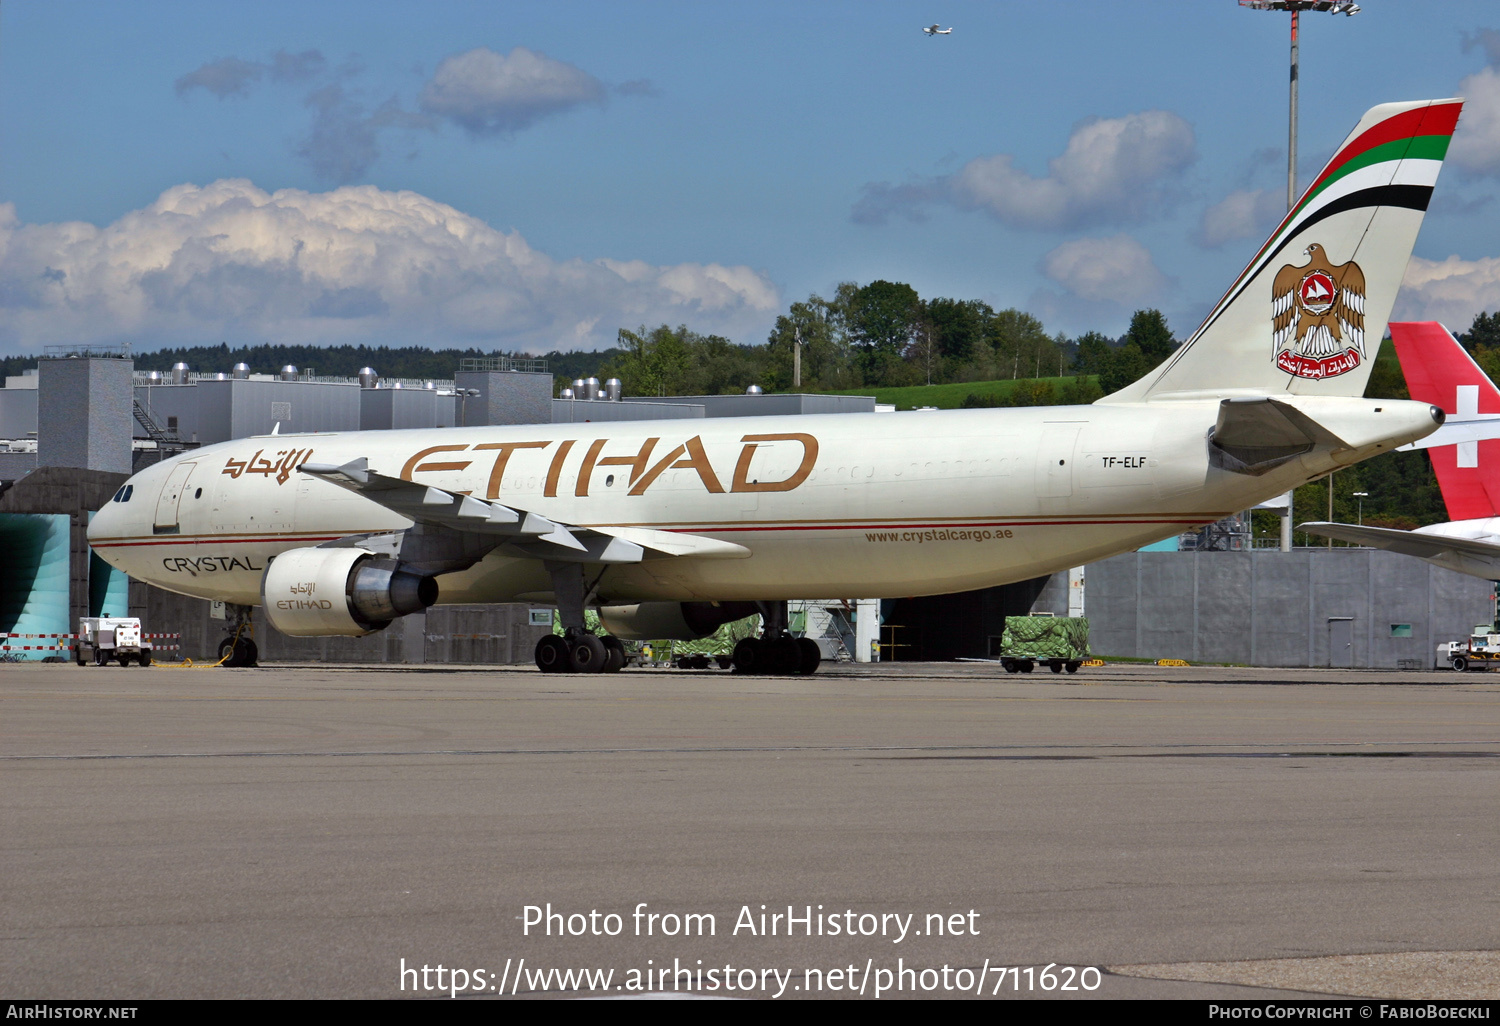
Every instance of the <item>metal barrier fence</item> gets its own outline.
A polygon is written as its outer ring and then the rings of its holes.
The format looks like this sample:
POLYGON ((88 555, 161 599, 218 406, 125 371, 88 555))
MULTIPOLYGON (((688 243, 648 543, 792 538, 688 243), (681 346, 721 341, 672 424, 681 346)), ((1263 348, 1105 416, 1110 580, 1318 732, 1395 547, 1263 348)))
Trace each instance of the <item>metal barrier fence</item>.
MULTIPOLYGON (((0 644, 0 651, 69 651, 76 647, 76 642, 83 639, 81 634, 42 634, 0 633, 0 641, 19 640, 52 640, 65 643, 49 645, 22 645, 0 644)), ((148 633, 140 636, 144 639, 153 641, 152 651, 180 651, 180 644, 156 644, 157 639, 176 641, 180 641, 181 633, 148 633)))

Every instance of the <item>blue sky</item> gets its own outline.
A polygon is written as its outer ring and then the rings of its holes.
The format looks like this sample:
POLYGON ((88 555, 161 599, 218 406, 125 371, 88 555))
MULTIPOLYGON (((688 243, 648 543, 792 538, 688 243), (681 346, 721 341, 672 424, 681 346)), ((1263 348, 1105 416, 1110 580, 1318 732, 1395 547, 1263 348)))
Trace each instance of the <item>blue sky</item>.
MULTIPOLYGON (((1184 337, 1258 244, 1285 200, 1287 15, 1243 10, 1230 0, 1129 3, 408 3, 10 3, 0 11, 0 282, 0 354, 60 343, 357 342, 538 350, 609 345, 618 328, 669 321, 758 343, 787 304, 845 281, 909 281, 924 297, 954 296, 1031 310, 1053 331, 1120 333, 1134 308, 1157 305, 1184 337), (930 39, 919 28, 936 20, 954 34, 930 39)), ((1465 325, 1479 309, 1499 309, 1500 19, 1491 3, 1371 0, 1357 17, 1303 15, 1300 155, 1305 181, 1367 108, 1381 101, 1470 96, 1397 312, 1465 325)))

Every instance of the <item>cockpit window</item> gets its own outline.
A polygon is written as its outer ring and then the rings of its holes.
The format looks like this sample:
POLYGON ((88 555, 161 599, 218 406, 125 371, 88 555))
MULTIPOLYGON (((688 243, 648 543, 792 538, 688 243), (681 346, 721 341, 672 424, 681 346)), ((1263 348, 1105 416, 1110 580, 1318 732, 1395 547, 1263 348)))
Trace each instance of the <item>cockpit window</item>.
POLYGON ((112 501, 119 502, 128 502, 133 494, 133 484, 127 484, 119 489, 113 497, 112 501))

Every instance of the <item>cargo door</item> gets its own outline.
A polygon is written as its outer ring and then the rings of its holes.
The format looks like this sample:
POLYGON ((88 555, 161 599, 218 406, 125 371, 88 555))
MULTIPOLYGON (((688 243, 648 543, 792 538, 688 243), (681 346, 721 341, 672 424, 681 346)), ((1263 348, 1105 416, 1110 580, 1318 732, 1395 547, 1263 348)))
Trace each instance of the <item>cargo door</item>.
POLYGON ((1072 495, 1074 452, 1082 424, 1078 422, 1044 424, 1042 439, 1040 444, 1035 479, 1036 494, 1040 497, 1067 497, 1072 495))
POLYGON ((188 481, 196 465, 194 462, 183 462, 173 468, 159 496, 156 508, 154 523, 154 533, 159 534, 178 533, 178 512, 180 500, 186 490, 188 481))

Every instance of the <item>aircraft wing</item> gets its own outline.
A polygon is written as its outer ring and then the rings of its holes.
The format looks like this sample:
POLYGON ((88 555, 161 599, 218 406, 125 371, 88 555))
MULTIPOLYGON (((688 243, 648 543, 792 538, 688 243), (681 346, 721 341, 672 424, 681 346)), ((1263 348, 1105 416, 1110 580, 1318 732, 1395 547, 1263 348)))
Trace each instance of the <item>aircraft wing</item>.
POLYGON ((1297 530, 1320 536, 1428 559, 1446 554, 1454 554, 1492 560, 1500 560, 1500 545, 1474 540, 1413 531, 1322 522, 1312 522, 1298 525, 1297 530))
POLYGON ((340 465, 305 463, 298 470, 356 493, 419 524, 463 534, 491 537, 498 543, 515 545, 527 554, 545 558, 599 562, 640 562, 647 550, 663 556, 693 556, 701 558, 744 558, 752 554, 748 548, 731 542, 696 535, 636 527, 561 524, 539 514, 370 471, 365 457, 340 465))

